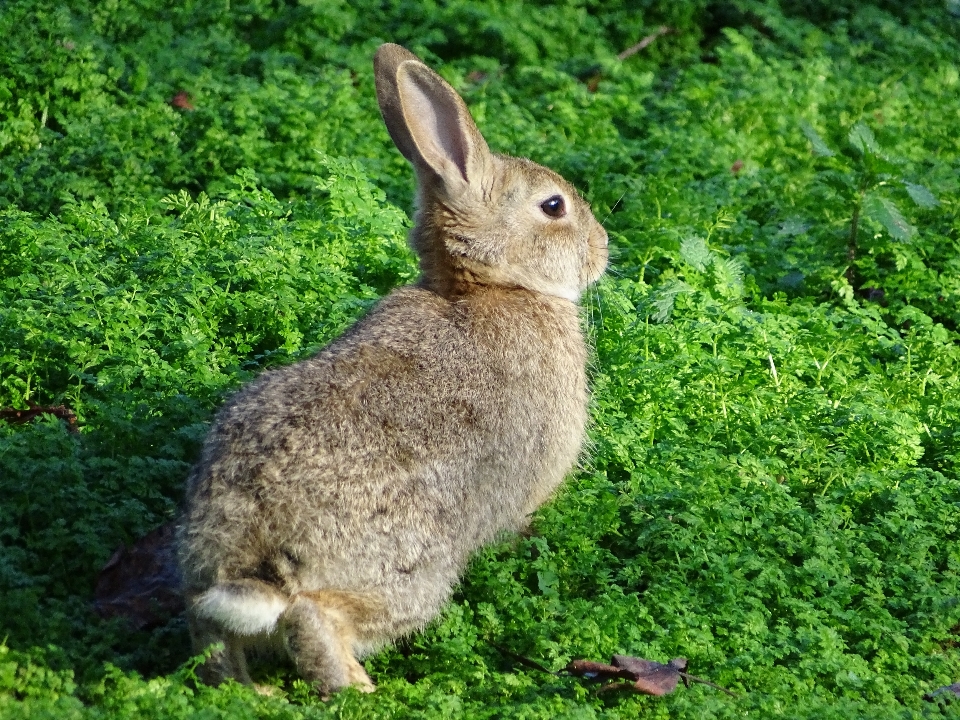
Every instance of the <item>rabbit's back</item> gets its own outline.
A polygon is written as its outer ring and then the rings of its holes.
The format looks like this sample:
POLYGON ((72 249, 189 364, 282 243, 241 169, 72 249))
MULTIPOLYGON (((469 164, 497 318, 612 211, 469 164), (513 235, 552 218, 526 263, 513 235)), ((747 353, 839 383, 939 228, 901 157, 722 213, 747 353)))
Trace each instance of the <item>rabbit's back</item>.
POLYGON ((563 300, 537 297, 526 291, 492 288, 450 300, 418 286, 395 291, 349 332, 309 360, 267 374, 238 393, 217 416, 201 460, 191 477, 180 552, 189 591, 199 592, 216 583, 247 577, 263 579, 289 594, 331 588, 375 595, 404 613, 372 634, 397 635, 421 624, 438 610, 470 552, 502 531, 524 526, 526 516, 549 496, 579 453, 586 417, 585 354, 576 306, 563 300))

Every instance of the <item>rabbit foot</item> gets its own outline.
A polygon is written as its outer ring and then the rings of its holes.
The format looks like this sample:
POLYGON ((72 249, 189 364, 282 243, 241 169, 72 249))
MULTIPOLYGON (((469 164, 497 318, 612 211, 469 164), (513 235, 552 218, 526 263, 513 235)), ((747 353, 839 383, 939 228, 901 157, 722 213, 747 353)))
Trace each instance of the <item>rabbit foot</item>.
POLYGON ((352 650, 354 635, 353 625, 346 613, 336 605, 325 605, 306 595, 298 595, 293 597, 280 619, 284 644, 301 677, 313 682, 322 696, 326 697, 332 692, 352 685, 364 692, 372 692, 375 687, 363 667, 354 656, 352 650))
POLYGON ((350 686, 363 693, 370 693, 375 692, 376 687, 361 664, 357 661, 357 667, 351 671, 350 680, 350 686))
MULTIPOLYGON (((364 681, 356 680, 352 682, 347 686, 363 693, 372 693, 376 691, 376 687, 368 677, 364 681)), ((325 692, 317 685, 320 699, 325 702, 330 700, 333 695, 331 692, 325 692)), ((340 688, 340 690, 347 689, 345 688, 340 688)))

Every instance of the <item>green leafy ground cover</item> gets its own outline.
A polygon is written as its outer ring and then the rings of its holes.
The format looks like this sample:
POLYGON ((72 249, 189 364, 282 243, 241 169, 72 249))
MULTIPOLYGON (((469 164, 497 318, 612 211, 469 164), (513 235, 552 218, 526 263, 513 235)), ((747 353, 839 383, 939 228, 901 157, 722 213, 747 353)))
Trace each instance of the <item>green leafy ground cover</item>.
POLYGON ((79 434, 57 419, 0 427, 0 709, 2 717, 541 718, 891 718, 953 715, 955 707, 922 701, 923 693, 960 679, 960 478, 960 18, 956 2, 554 2, 207 2, 11 0, 0 9, 0 350, 0 408, 65 403, 78 414, 79 434), (96 617, 90 604, 97 571, 115 549, 174 516, 186 473, 213 412, 225 395, 266 366, 294 361, 332 338, 390 288, 416 276, 404 241, 413 180, 381 125, 373 96, 370 55, 385 39, 404 43, 430 60, 462 91, 493 148, 546 163, 575 181, 605 221, 616 250, 610 274, 584 302, 596 353, 590 453, 561 494, 537 515, 530 537, 511 538, 478 554, 448 610, 432 627, 366 662, 380 690, 370 697, 349 690, 322 704, 286 667, 263 664, 258 678, 283 688, 275 698, 233 684, 215 690, 194 684, 182 619, 145 633, 96 617), (595 691, 578 680, 541 674, 500 655, 488 640, 558 669, 573 657, 604 659, 616 652, 657 659, 686 656, 692 670, 741 694, 736 700, 700 684, 660 699, 595 691), (615 55, 662 25, 673 30, 625 61, 615 55))

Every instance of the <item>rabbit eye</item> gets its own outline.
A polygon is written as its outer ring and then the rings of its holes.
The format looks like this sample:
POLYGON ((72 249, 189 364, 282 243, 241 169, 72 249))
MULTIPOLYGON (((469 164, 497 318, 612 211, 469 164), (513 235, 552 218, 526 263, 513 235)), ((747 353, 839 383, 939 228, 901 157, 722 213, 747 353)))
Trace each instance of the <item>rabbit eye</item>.
POLYGON ((548 216, 554 218, 558 218, 563 217, 566 213, 565 203, 563 197, 559 195, 555 195, 543 202, 540 206, 541 210, 548 216))

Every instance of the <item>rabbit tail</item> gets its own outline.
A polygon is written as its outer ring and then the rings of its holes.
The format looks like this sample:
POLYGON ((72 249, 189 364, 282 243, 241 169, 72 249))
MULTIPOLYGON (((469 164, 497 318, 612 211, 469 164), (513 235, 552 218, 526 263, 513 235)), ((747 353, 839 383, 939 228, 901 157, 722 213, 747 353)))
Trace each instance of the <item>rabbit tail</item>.
POLYGON ((250 579, 245 579, 220 583, 208 589, 194 600, 193 611, 196 616, 213 622, 232 634, 239 636, 249 636, 273 633, 281 616, 290 604, 290 599, 270 585, 261 581, 250 579))

